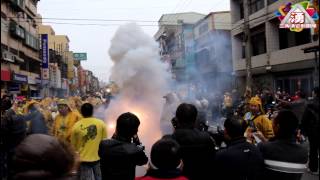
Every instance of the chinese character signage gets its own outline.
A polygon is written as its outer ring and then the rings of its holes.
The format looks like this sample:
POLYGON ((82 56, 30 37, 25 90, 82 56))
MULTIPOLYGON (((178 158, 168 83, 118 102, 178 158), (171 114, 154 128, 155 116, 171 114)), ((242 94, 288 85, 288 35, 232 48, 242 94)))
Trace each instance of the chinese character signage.
POLYGON ((315 23, 319 18, 319 16, 315 7, 311 3, 307 1, 305 1, 292 5, 290 2, 285 5, 280 6, 280 8, 275 13, 281 22, 279 27, 282 28, 287 28, 291 30, 291 31, 300 32, 304 29, 307 28, 313 28, 313 29, 317 28, 317 24, 315 23))
POLYGON ((48 80, 49 78, 49 59, 48 42, 48 34, 42 34, 41 37, 41 45, 42 49, 41 50, 42 54, 41 52, 42 58, 42 79, 44 80, 48 80))
POLYGON ((87 54, 85 53, 73 53, 73 56, 74 60, 80 60, 78 61, 83 60, 87 60, 87 54))

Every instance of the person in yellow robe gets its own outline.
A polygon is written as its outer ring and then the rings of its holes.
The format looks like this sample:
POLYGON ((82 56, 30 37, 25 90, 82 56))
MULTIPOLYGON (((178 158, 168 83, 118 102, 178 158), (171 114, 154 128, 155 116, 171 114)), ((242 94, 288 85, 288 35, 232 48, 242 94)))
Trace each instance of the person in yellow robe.
POLYGON ((250 99, 249 104, 250 112, 247 112, 244 117, 244 120, 246 120, 248 124, 248 127, 245 134, 249 142, 256 143, 263 141, 263 142, 267 141, 274 136, 273 128, 272 127, 272 123, 264 114, 264 112, 262 108, 262 103, 260 98, 256 96, 250 99))
POLYGON ((59 113, 55 118, 55 120, 53 126, 52 134, 59 139, 63 140, 70 143, 71 133, 71 131, 75 123, 81 119, 81 118, 78 113, 73 112, 68 103, 66 100, 59 100, 58 103, 58 109, 59 113))

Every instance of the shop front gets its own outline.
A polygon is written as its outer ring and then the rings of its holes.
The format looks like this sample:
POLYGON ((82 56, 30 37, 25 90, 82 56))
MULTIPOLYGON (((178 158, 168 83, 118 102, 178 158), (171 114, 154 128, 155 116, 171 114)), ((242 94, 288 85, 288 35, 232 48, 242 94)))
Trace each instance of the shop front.
POLYGON ((9 70, 3 69, 1 69, 1 95, 3 94, 7 94, 8 90, 8 82, 10 82, 11 78, 11 74, 9 70))
POLYGON ((10 84, 8 89, 11 94, 19 95, 28 96, 28 78, 27 76, 15 73, 13 73, 12 78, 12 82, 10 84))
POLYGON ((37 80, 35 77, 29 76, 28 77, 28 83, 29 93, 30 97, 39 97, 40 95, 40 89, 38 85, 37 80))

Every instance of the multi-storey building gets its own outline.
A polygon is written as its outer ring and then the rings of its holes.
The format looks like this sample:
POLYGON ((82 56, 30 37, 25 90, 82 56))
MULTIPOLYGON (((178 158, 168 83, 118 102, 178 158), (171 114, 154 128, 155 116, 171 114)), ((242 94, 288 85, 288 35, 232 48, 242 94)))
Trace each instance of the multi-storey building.
POLYGON ((159 30, 157 32, 154 36, 155 40, 159 42, 161 59, 165 62, 170 64, 173 76, 177 81, 184 82, 188 81, 188 75, 186 72, 188 62, 192 62, 192 57, 189 50, 190 50, 191 46, 189 42, 193 40, 193 35, 192 31, 193 29, 193 25, 205 16, 205 15, 197 13, 191 12, 187 12, 188 13, 166 14, 162 15, 158 22, 159 26, 159 30), (187 41, 189 44, 185 44, 187 41))
POLYGON ((37 9, 38 0, 3 0, 1 3, 1 51, 2 55, 1 60, 1 91, 4 92, 15 95, 22 95, 30 97, 35 96, 39 96, 39 91, 41 82, 40 78, 41 72, 41 61, 39 55, 39 37, 36 20, 38 18, 37 9))
POLYGON ((67 96, 69 91, 68 70, 69 69, 68 65, 72 66, 73 69, 73 61, 72 52, 69 52, 69 43, 70 41, 67 35, 56 35, 52 27, 48 25, 44 25, 40 24, 39 27, 39 34, 47 34, 48 36, 49 59, 49 81, 48 85, 44 84, 43 90, 46 90, 45 96, 58 96, 62 97, 67 96))
MULTIPOLYGON (((274 12, 281 6, 289 2, 296 3, 301 1, 299 0, 249 0, 249 23, 251 38, 251 58, 253 81, 253 90, 268 88, 272 90, 279 89, 283 90, 292 94, 297 90, 301 90, 310 93, 312 88, 316 85, 319 77, 315 70, 318 66, 314 53, 304 53, 304 48, 315 47, 319 45, 319 40, 314 31, 310 29, 305 29, 301 32, 294 32, 287 29, 279 29, 280 22, 274 12)), ((231 32, 232 40, 232 55, 234 72, 238 78, 238 87, 244 89, 246 72, 244 29, 244 12, 242 0, 230 0, 231 10, 232 28, 231 32)))
POLYGON ((202 19, 195 24, 193 30, 194 38, 194 42, 193 40, 185 44, 189 44, 190 50, 186 50, 194 55, 194 64, 191 65, 189 69, 189 73, 194 80, 196 85, 197 82, 202 90, 203 89, 208 92, 220 92, 231 89, 232 79, 232 70, 231 39, 230 35, 231 27, 231 17, 229 11, 224 11, 220 12, 212 12, 202 19))

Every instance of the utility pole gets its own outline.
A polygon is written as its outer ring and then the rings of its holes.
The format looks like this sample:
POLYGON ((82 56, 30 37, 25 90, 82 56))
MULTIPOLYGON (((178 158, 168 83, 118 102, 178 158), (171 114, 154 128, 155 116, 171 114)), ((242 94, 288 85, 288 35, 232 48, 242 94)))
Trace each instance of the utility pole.
POLYGON ((248 0, 243 0, 244 19, 244 38, 245 50, 246 68, 246 91, 248 91, 248 89, 251 93, 252 80, 251 67, 251 39, 249 21, 249 5, 248 0))

